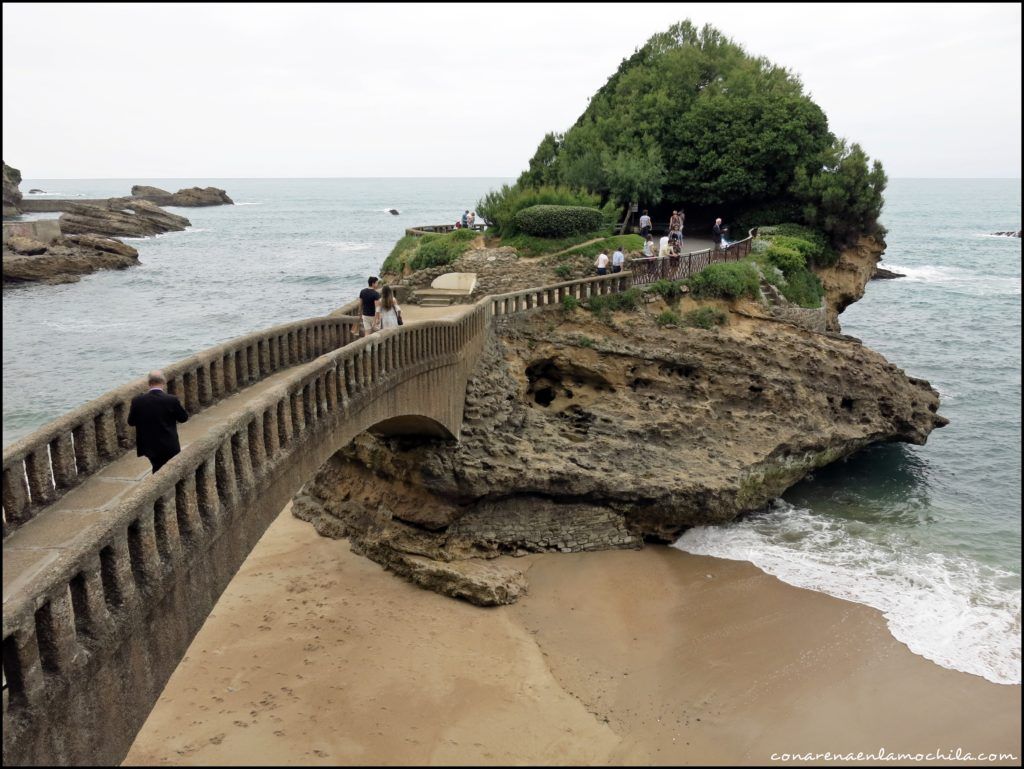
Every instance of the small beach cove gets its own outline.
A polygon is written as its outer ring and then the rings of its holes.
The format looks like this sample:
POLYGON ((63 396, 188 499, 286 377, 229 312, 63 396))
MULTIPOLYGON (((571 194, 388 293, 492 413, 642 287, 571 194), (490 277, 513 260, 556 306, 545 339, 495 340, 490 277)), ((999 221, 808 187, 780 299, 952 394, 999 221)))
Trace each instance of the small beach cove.
POLYGON ((663 546, 634 551, 526 556, 531 592, 514 606, 481 609, 419 589, 349 551, 348 543, 320 537, 285 509, 258 544, 193 642, 124 761, 124 765, 538 764, 768 764, 773 753, 814 752, 999 752, 1020 755, 1020 687, 999 685, 933 665, 892 639, 877 611, 786 585, 748 564, 690 555, 663 546))

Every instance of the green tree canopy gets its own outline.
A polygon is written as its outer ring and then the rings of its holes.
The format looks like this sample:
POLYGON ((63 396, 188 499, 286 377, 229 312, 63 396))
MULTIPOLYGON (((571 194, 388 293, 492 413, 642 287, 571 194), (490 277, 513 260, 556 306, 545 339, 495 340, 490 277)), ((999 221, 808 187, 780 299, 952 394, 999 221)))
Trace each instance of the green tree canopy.
POLYGON ((827 117, 805 92, 797 76, 762 57, 753 57, 709 25, 700 30, 685 20, 656 35, 624 62, 590 101, 586 110, 564 134, 547 133, 518 181, 517 187, 562 186, 599 194, 605 201, 657 204, 662 198, 700 206, 728 205, 734 212, 774 209, 811 212, 808 223, 845 238, 855 226, 872 226, 881 207, 884 174, 876 160, 873 172, 863 152, 850 150, 829 131, 827 117), (858 188, 844 196, 824 190, 841 183, 858 188), (817 180, 821 174, 829 174, 832 182, 817 180))

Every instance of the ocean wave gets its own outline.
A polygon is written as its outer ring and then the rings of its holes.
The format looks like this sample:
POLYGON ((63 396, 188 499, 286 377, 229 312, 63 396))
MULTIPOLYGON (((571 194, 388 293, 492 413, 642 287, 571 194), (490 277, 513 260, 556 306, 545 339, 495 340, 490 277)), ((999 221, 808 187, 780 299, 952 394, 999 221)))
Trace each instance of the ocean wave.
POLYGON ((892 263, 884 265, 885 268, 904 275, 903 281, 938 285, 973 295, 1020 295, 1021 290, 1020 276, 999 275, 971 270, 963 267, 936 265, 923 265, 911 266, 892 263))
POLYGON ((310 244, 319 247, 327 247, 339 251, 350 252, 367 250, 373 248, 374 244, 366 242, 344 241, 321 241, 310 244))
POLYGON ((920 546, 898 540, 895 532, 888 543, 873 542, 852 532, 847 524, 779 500, 766 512, 726 526, 696 527, 686 532, 675 546, 689 553, 750 562, 786 583, 870 606, 882 612, 892 635, 913 652, 947 668, 977 675, 999 684, 1021 683, 1021 591, 1019 575, 984 565, 964 557, 924 551, 920 546))
POLYGON ((129 236, 119 236, 118 239, 124 241, 145 241, 154 238, 162 238, 176 235, 201 233, 210 231, 210 228, 201 228, 189 227, 184 230, 174 231, 163 233, 159 233, 152 236, 131 237, 129 236))
POLYGON ((264 205, 267 201, 253 201, 239 202, 235 201, 233 205, 238 206, 253 206, 264 205))

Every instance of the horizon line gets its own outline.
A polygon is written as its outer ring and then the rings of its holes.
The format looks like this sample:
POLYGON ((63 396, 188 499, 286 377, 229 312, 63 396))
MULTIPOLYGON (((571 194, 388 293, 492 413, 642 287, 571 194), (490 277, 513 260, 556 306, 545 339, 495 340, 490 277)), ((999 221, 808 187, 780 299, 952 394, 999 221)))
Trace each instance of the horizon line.
MULTIPOLYGON (((132 177, 124 176, 59 177, 23 176, 23 181, 27 179, 43 181, 128 181, 141 178, 175 180, 204 179, 229 180, 355 180, 398 179, 510 179, 516 177, 496 175, 476 176, 197 176, 186 176, 182 177, 137 175, 132 177)), ((1021 180, 1022 176, 890 176, 889 180, 1021 180)))

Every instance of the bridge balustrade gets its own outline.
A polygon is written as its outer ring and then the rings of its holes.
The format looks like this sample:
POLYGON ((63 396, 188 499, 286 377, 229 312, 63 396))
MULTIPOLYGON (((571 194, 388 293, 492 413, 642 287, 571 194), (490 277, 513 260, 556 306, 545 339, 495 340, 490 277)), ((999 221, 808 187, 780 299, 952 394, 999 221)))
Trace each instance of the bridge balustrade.
MULTIPOLYGON (((5 576, 3 639, 5 763, 41 762, 92 763, 118 760, 205 616, 266 524, 250 521, 240 503, 251 506, 274 483, 308 458, 308 446, 405 381, 445 366, 457 366, 463 379, 469 376, 495 318, 558 304, 567 295, 581 300, 629 289, 632 275, 620 273, 483 298, 459 320, 420 322, 354 340, 354 318, 333 316, 280 326, 218 346, 164 369, 192 412, 277 370, 316 358, 244 404, 244 408, 189 445, 158 472, 141 480, 99 520, 74 532, 65 542, 36 543, 6 554, 32 563, 11 585, 5 576), (97 708, 90 682, 129 675, 125 660, 115 654, 137 632, 152 634, 143 644, 163 667, 147 673, 148 686, 134 692, 130 680, 117 696, 142 714, 136 722, 114 704, 103 706, 125 717, 110 723, 60 717, 97 708), (166 632, 142 619, 169 600, 182 600, 204 611, 189 610, 180 627, 166 632), (228 527, 248 531, 237 539, 248 545, 244 551, 224 533, 228 527), (45 558, 33 551, 37 546, 51 553, 45 558)), ((57 487, 58 480, 79 482, 101 462, 129 447, 125 420, 128 401, 146 384, 139 379, 48 425, 5 452, 4 483, 5 518, 20 525, 69 486, 57 487), (94 444, 78 439, 86 429, 97 447, 93 456, 86 449, 94 444), (18 473, 34 479, 18 487, 18 473), (93 463, 80 465, 77 451, 93 463), (44 483, 47 466, 54 483, 44 483)))
MULTIPOLYGON (((146 379, 138 379, 71 411, 4 449, 2 490, 4 538, 99 469, 134 446, 134 430, 126 424, 131 399, 146 388, 146 379)), ((358 334, 358 317, 329 316, 289 323, 234 339, 163 368, 169 392, 178 396, 191 415, 274 373, 349 344, 358 334)))

